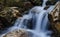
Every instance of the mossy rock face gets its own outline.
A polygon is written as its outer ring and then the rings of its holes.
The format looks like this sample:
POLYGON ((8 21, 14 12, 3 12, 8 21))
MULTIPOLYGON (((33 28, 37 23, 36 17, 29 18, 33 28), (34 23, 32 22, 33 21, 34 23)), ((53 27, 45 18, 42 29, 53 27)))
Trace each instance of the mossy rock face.
POLYGON ((60 36, 60 1, 56 3, 55 7, 51 12, 49 15, 49 19, 51 24, 51 26, 54 31, 55 37, 60 37, 59 34, 60 36))

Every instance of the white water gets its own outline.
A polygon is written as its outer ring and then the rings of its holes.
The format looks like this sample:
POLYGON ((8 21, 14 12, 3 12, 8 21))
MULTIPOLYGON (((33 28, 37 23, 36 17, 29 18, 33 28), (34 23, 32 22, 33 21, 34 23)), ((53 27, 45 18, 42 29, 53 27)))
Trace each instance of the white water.
POLYGON ((34 35, 31 37, 49 37, 51 36, 47 34, 52 34, 50 33, 52 32, 47 29, 49 24, 48 23, 48 12, 52 11, 50 9, 54 7, 50 7, 49 9, 45 10, 44 9, 45 5, 46 7, 45 3, 49 0, 44 0, 42 7, 40 6, 36 6, 32 8, 29 12, 29 14, 23 15, 23 17, 17 19, 13 27, 12 26, 9 30, 19 29, 22 28, 20 29, 25 29, 27 31, 32 33, 34 35), (29 25, 29 22, 29 21, 32 22, 30 25, 32 25, 32 29, 29 29, 27 25, 29 25), (32 21, 30 21, 31 19, 32 21))

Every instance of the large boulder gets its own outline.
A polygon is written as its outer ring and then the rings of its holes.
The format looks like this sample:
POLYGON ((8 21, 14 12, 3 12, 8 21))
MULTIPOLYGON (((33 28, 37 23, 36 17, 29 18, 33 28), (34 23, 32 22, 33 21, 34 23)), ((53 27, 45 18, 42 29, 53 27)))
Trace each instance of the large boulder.
POLYGON ((55 36, 53 37, 60 37, 60 2, 59 0, 56 4, 54 9, 50 12, 48 18, 49 16, 49 19, 52 29, 54 32, 55 36))
POLYGON ((28 32, 27 32, 24 30, 20 29, 16 29, 12 31, 2 35, 1 37, 28 37, 28 32))

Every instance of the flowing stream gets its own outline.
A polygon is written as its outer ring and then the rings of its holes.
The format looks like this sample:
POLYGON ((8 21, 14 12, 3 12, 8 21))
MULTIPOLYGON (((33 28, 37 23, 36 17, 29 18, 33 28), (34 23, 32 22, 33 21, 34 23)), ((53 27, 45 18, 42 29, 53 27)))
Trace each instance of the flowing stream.
POLYGON ((48 12, 50 12, 52 10, 54 6, 50 6, 47 10, 44 10, 45 5, 46 7, 45 3, 49 0, 43 0, 43 5, 41 6, 37 6, 33 7, 30 11, 29 9, 29 13, 24 15, 22 16, 24 17, 19 17, 16 21, 13 27, 10 28, 10 30, 16 29, 20 29, 21 28, 26 30, 27 31, 32 33, 33 34, 32 37, 50 37, 50 35, 52 32, 48 30, 49 21, 48 20, 48 12))

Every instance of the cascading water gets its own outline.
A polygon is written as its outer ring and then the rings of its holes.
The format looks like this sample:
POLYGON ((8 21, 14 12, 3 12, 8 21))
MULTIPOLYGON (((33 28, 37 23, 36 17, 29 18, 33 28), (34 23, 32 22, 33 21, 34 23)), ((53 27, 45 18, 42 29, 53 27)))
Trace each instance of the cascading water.
MULTIPOLYGON (((28 31, 34 34, 33 35, 32 37, 49 37, 51 36, 47 34, 51 34, 51 30, 50 32, 47 28, 47 25, 49 25, 48 22, 48 14, 50 7, 47 12, 47 10, 44 10, 44 8, 46 5, 45 4, 47 0, 42 0, 44 1, 42 7, 38 6, 33 7, 29 12, 28 14, 24 15, 23 16, 23 17, 17 19, 13 27, 10 28, 10 30, 17 29, 15 28, 21 29, 19 28, 26 29, 26 31, 28 31), (28 26, 29 24, 29 26, 32 25, 32 29, 29 29, 28 26)), ((52 8, 53 8, 53 7, 52 6, 52 8)), ((31 28, 31 27, 30 26, 30 28, 31 28)))

